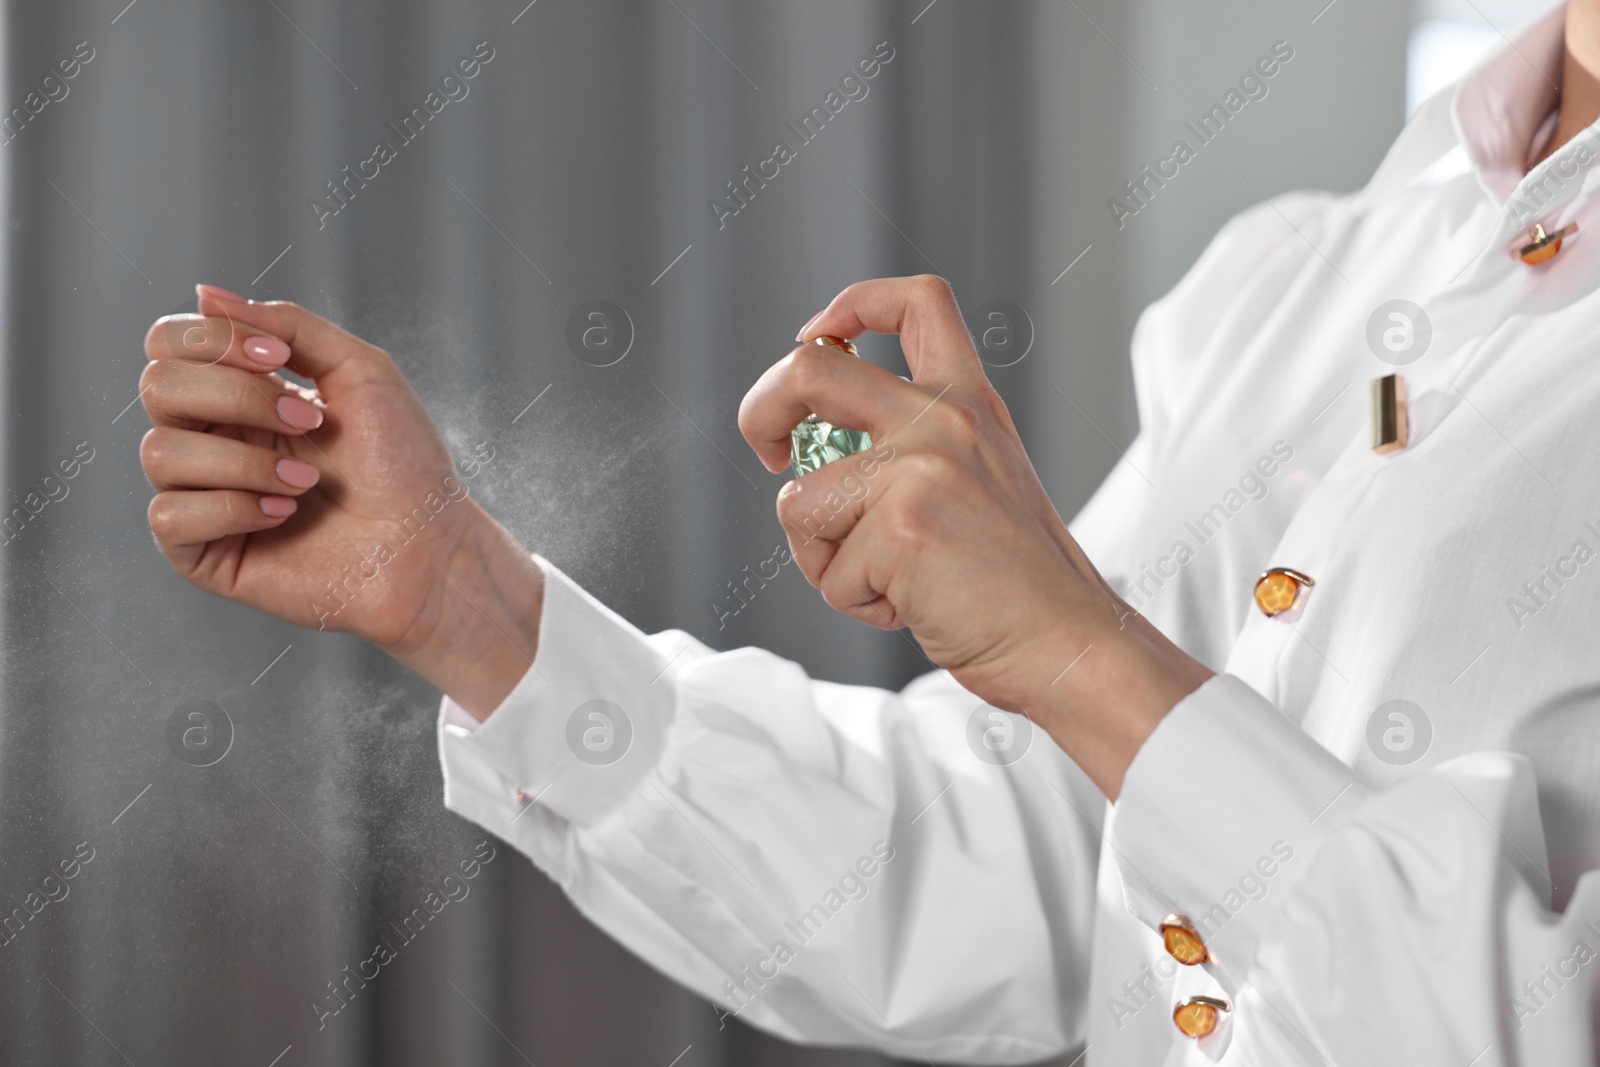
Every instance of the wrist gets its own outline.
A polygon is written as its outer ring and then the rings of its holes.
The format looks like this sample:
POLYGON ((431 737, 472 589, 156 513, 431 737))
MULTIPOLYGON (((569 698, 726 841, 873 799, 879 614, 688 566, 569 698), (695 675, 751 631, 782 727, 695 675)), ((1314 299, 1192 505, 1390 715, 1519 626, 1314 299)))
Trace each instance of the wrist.
POLYGON ((1215 673, 1189 656, 1158 631, 1130 612, 1124 619, 1093 630, 1077 629, 1051 642, 1040 663, 1061 662, 1046 678, 1040 670, 1020 706, 1089 776, 1110 800, 1116 801, 1125 773, 1141 747, 1169 712, 1215 673))
POLYGON ((544 596, 544 572, 526 550, 475 501, 468 500, 476 514, 443 568, 434 596, 433 623, 421 640, 383 650, 457 702, 467 713, 482 722, 505 699, 530 668, 537 653, 544 596))

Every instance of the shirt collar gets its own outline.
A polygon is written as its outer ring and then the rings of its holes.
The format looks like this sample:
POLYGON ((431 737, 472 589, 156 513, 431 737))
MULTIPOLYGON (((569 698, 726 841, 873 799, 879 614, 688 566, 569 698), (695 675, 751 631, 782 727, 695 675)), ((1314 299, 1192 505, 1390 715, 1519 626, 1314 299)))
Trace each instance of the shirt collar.
POLYGON ((1498 200, 1505 201, 1523 180, 1532 143, 1559 102, 1563 68, 1566 7, 1562 4, 1547 12, 1496 48, 1460 82, 1452 102, 1452 117, 1456 132, 1481 183, 1498 200))
MULTIPOLYGON (((1586 211, 1600 184, 1600 120, 1591 125, 1529 170, 1528 162, 1552 135, 1564 64, 1566 6, 1562 3, 1513 34, 1464 77, 1450 98, 1450 121, 1458 147, 1479 185, 1499 209, 1495 239, 1510 248, 1525 239, 1535 221, 1552 230, 1586 211)), ((1488 256, 1479 261, 1479 268, 1500 257, 1488 256)))

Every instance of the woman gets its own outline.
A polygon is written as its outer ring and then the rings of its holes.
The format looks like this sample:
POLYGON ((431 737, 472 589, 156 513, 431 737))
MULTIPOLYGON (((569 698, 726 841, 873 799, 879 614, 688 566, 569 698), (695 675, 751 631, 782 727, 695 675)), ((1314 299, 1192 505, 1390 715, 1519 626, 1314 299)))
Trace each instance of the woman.
POLYGON ((790 429, 808 412, 871 432, 876 445, 787 484, 777 503, 797 565, 833 606, 873 626, 908 627, 941 670, 896 693, 825 683, 757 649, 716 654, 678 631, 646 637, 520 546, 466 495, 416 397, 383 353, 298 308, 200 287, 200 315, 159 322, 146 339, 150 524, 175 569, 200 586, 296 622, 360 633, 448 693, 438 730, 449 806, 522 848, 599 924, 665 972, 755 1024, 799 1041, 872 1045, 909 1058, 1021 1064, 1087 1044, 1093 1063, 1581 1064, 1594 1060, 1600 917, 1599 671, 1591 640, 1600 612, 1599 380, 1589 326, 1596 318, 1600 1, 1584 0, 1541 21, 1414 117, 1368 186, 1354 196, 1290 195, 1230 221, 1182 283, 1142 317, 1133 341, 1141 436, 1069 532, 1042 491, 1002 404, 986 382, 948 287, 935 278, 885 279, 852 285, 815 317, 742 403, 739 426, 769 470, 785 467, 790 429), (899 333, 913 378, 906 383, 827 342, 867 331, 899 333), (309 397, 271 373, 283 366, 318 383, 309 397))

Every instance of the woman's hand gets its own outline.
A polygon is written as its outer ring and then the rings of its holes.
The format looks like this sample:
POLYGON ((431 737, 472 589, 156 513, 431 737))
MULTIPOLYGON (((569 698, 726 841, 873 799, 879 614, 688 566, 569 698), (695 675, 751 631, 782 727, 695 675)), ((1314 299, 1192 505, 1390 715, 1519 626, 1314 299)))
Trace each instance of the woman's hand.
POLYGON ((789 431, 807 414, 870 432, 875 447, 789 482, 778 495, 778 512, 796 561, 830 605, 876 627, 909 627, 931 660, 988 703, 1033 717, 1114 799, 1129 761, 1164 714, 1210 675, 1115 596, 1074 541, 1041 486, 1002 401, 989 385, 948 285, 934 276, 864 281, 845 290, 801 332, 799 340, 873 332, 900 334, 912 382, 826 345, 804 344, 765 373, 740 405, 740 429, 769 470, 783 470, 789 459, 789 431))
POLYGON ((293 304, 247 302, 224 290, 200 286, 199 315, 168 316, 148 331, 141 397, 154 425, 140 448, 144 469, 155 490, 148 517, 158 545, 178 572, 199 587, 304 626, 354 632, 420 672, 476 714, 486 715, 518 680, 535 654, 543 575, 525 552, 468 496, 447 449, 412 389, 386 353, 293 304), (274 372, 284 367, 317 385, 307 392, 274 372))

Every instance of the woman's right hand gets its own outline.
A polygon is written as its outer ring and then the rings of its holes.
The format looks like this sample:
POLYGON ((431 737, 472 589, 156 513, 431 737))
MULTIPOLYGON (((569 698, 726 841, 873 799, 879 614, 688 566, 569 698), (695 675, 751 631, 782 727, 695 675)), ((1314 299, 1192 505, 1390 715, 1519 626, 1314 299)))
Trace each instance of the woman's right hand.
POLYGON ((154 425, 141 446, 143 468, 156 491, 148 517, 159 546, 178 573, 199 587, 301 625, 356 633, 416 670, 481 718, 495 707, 526 670, 536 649, 543 574, 524 550, 469 497, 448 450, 415 393, 386 353, 294 304, 247 302, 227 291, 201 285, 199 315, 166 316, 148 331, 141 397, 154 425), (304 391, 275 372, 283 367, 316 384, 304 391))

